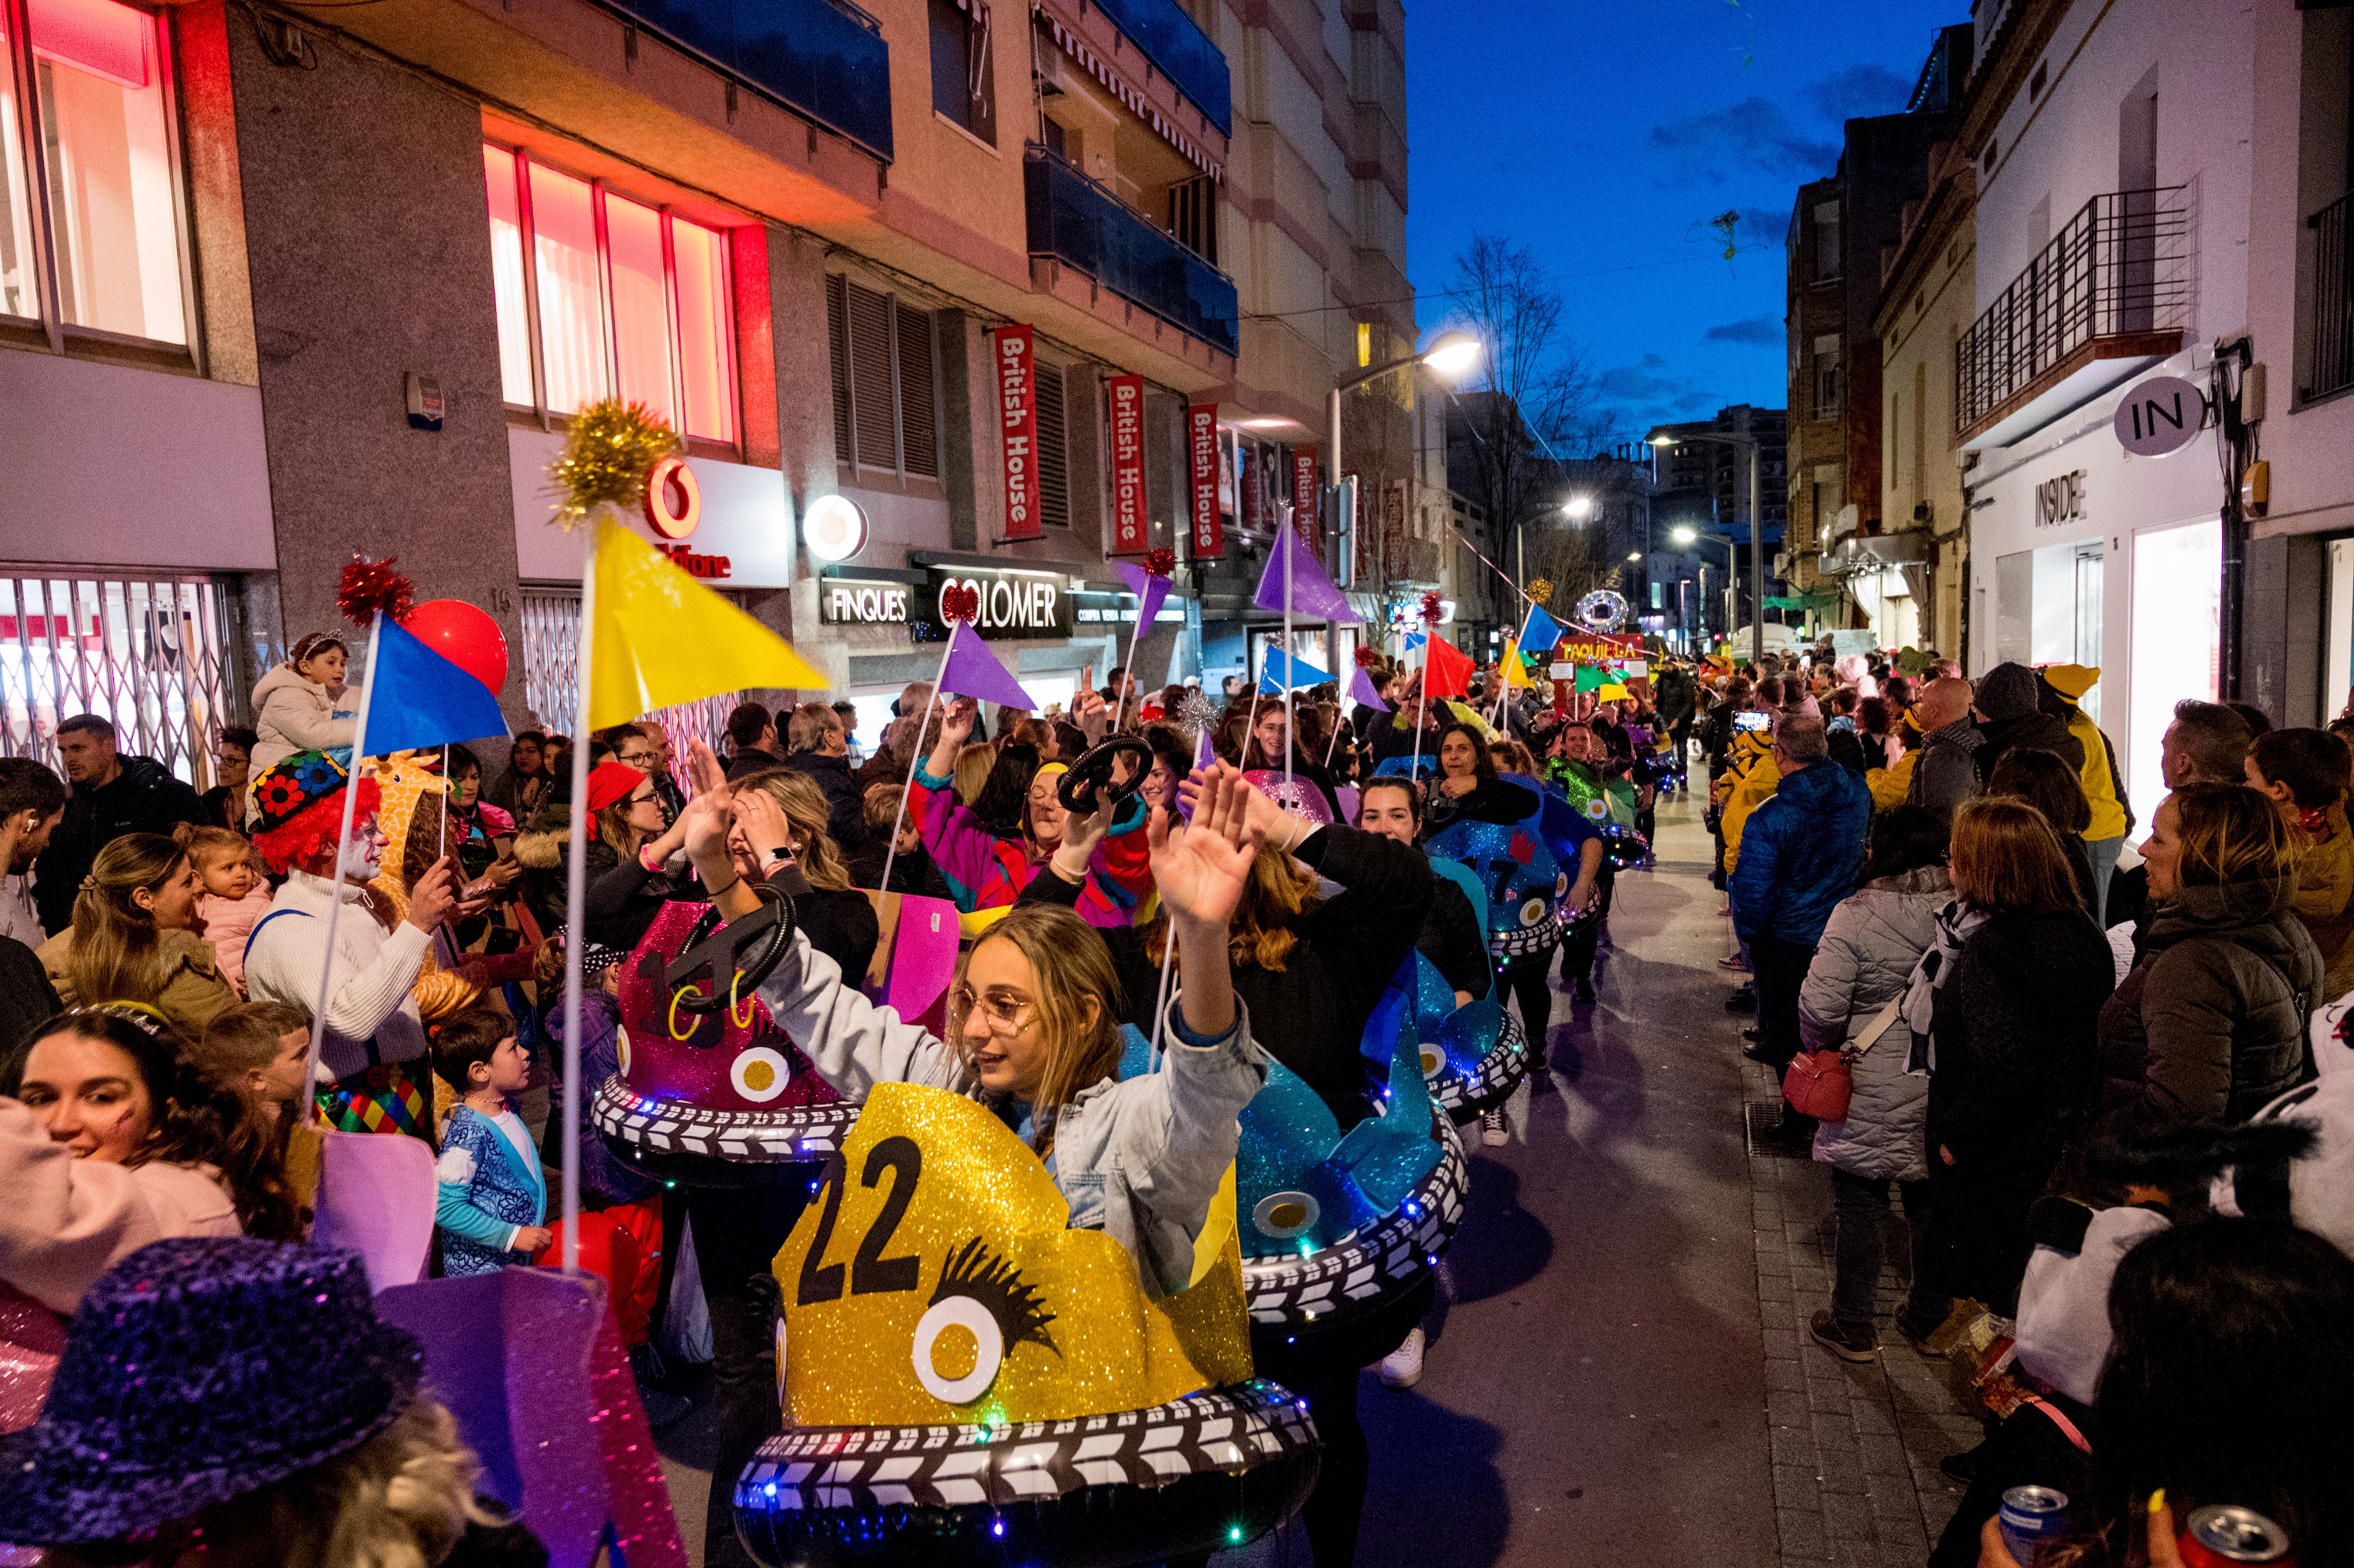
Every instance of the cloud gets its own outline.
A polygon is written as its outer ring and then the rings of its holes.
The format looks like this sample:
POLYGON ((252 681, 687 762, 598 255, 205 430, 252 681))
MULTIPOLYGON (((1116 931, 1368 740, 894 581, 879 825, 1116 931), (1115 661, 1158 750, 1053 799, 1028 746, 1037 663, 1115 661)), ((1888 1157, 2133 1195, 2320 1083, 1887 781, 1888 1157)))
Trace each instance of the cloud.
POLYGON ((1754 317, 1712 326, 1703 335, 1704 341, 1730 343, 1749 345, 1779 347, 1786 342, 1787 333, 1785 323, 1778 320, 1767 317, 1754 317))
POLYGON ((1739 223, 1736 229, 1736 241, 1744 247, 1761 245, 1778 247, 1786 244, 1791 215, 1788 208, 1776 209, 1741 207, 1738 210, 1739 223))
POLYGON ((1649 146, 1678 163, 1685 178, 1722 184, 1729 175, 1756 174, 1781 179, 1809 180, 1830 172, 1841 151, 1839 142, 1816 139, 1797 126, 1776 102, 1754 96, 1719 111, 1680 118, 1654 127, 1649 134, 1649 146))
POLYGON ((1879 65, 1857 65, 1800 89, 1798 96, 1810 104, 1822 118, 1837 123, 1847 119, 1902 111, 1913 87, 1910 80, 1879 65))
POLYGON ((1683 376, 1662 355, 1653 353, 1644 355, 1635 365, 1606 368, 1596 376, 1596 421, 1601 428, 1640 430, 1651 425, 1711 415, 1728 400, 1720 386, 1683 376))

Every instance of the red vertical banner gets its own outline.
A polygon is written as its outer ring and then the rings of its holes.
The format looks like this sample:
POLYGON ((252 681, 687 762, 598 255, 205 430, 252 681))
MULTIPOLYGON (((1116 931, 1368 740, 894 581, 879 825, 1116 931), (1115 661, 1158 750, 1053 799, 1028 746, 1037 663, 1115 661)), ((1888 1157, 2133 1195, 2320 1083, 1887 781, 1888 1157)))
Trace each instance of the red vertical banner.
POLYGON ((1266 529, 1265 455, 1257 444, 1246 440, 1237 444, 1238 479, 1242 492, 1239 522, 1246 532, 1255 535, 1266 529))
POLYGON ((1006 503, 1004 539, 1029 539, 1042 536, 1042 520, 1038 504, 1038 472, 1034 365, 1034 330, 1030 325, 1008 323, 995 329, 995 365, 1000 394, 1000 413, 1006 503))
POLYGON ((1121 375, 1108 379, 1113 513, 1113 555, 1144 554, 1150 547, 1144 470, 1144 387, 1141 375, 1121 375))
POLYGON ((1317 458, 1314 450, 1294 449, 1292 456, 1292 500, 1295 520, 1301 537, 1312 552, 1321 554, 1320 508, 1319 504, 1317 476, 1317 458))
POLYGON ((1218 497, 1220 461, 1217 405, 1190 405, 1187 413, 1187 441, 1190 461, 1193 554, 1197 560, 1223 556, 1223 524, 1218 497))

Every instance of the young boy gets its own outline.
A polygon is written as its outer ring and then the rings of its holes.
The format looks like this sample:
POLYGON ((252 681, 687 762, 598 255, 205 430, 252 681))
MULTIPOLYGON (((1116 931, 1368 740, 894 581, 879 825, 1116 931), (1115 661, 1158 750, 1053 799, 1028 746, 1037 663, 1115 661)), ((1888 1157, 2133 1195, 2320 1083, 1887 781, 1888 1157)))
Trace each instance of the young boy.
POLYGON ((431 1040, 433 1068, 461 1097, 443 1128, 436 1224, 441 1234, 445 1275, 490 1273, 503 1266, 525 1265, 552 1241, 552 1233, 542 1224, 547 1201, 545 1178, 531 1138, 507 1097, 522 1092, 528 1080, 529 1054, 519 1046, 510 1020, 490 1009, 469 1009, 442 1022, 431 1040))

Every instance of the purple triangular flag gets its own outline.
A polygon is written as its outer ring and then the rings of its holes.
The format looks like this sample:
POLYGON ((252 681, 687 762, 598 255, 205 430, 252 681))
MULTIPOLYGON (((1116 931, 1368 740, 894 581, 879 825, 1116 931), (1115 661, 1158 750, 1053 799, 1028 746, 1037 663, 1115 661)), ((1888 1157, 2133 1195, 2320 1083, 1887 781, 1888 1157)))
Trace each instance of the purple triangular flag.
POLYGON ((1138 611, 1131 627, 1138 630, 1151 623, 1158 614, 1172 587, 1171 578, 1155 575, 1132 563, 1117 561, 1114 568, 1139 599, 1138 611))
POLYGON ((1393 711, 1391 705, 1381 698, 1363 668, 1360 666, 1352 670, 1350 690, 1352 699, 1362 705, 1385 713, 1393 711))
POLYGON ((1253 601, 1256 608, 1280 612, 1286 609, 1287 559, 1288 564, 1289 608, 1293 613, 1306 619, 1361 625, 1362 621, 1294 527, 1279 528, 1276 546, 1271 549, 1253 601))
POLYGON ((969 624, 952 629, 953 647, 946 661, 939 684, 944 692, 994 703, 1023 712, 1034 712, 1039 705, 1005 669, 969 624))

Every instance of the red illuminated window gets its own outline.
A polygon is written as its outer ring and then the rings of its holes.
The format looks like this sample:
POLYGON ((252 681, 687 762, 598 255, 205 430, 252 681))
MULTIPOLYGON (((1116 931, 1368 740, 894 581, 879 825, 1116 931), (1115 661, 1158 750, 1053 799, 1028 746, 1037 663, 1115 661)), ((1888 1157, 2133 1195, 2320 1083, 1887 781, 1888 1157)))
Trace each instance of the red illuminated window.
POLYGON ((510 405, 565 414, 612 394, 643 403, 688 436, 729 444, 737 440, 726 235, 498 145, 485 143, 484 154, 504 397, 510 405))

